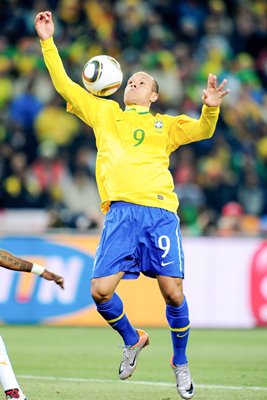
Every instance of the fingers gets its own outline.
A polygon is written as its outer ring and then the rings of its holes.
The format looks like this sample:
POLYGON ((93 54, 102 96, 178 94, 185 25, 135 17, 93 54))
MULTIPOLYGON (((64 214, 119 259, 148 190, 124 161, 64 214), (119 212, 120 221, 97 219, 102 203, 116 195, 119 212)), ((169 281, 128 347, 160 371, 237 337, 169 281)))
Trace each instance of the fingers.
POLYGON ((223 91, 223 89, 227 83, 227 79, 224 79, 220 85, 219 84, 218 89, 219 91, 223 91))
POLYGON ((39 21, 41 21, 48 22, 52 20, 52 13, 49 11, 43 11, 45 12, 41 12, 36 15, 35 19, 35 23, 39 21))
POLYGON ((55 280, 56 284, 58 284, 63 290, 64 288, 64 278, 60 277, 61 276, 56 276, 55 280))
POLYGON ((217 89, 221 96, 222 97, 226 96, 230 91, 230 89, 223 90, 228 81, 226 80, 228 79, 224 79, 220 85, 219 85, 217 89))
MULTIPOLYGON (((223 92, 223 90, 228 81, 226 80, 228 79, 224 79, 218 87, 217 86, 217 76, 211 73, 209 73, 208 78, 208 82, 207 89, 212 88, 216 89, 221 92, 223 92)), ((227 89, 227 93, 225 93, 226 95, 229 91, 229 89, 227 89)))
POLYGON ((226 96, 230 91, 230 89, 228 89, 224 90, 225 86, 227 83, 228 82, 227 79, 223 79, 223 80, 217 88, 217 76, 211 73, 208 76, 208 80, 207 89, 204 89, 203 92, 203 98, 205 98, 209 95, 208 94, 209 89, 215 89, 220 95, 222 97, 226 96))
POLYGON ((216 75, 215 75, 211 73, 209 73, 208 78, 207 88, 209 89, 210 88, 216 88, 217 84, 217 79, 216 75))
POLYGON ((221 92, 221 96, 223 97, 229 93, 230 91, 230 89, 228 89, 226 90, 221 92))

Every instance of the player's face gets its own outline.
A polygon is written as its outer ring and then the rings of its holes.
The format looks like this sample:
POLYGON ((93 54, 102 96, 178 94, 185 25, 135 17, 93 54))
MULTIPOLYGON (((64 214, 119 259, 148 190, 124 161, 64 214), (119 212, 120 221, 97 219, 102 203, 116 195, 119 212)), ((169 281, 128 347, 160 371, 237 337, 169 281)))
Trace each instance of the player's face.
POLYGON ((151 76, 144 72, 138 72, 131 76, 127 83, 124 94, 124 101, 126 105, 138 105, 150 107, 151 103, 157 101, 158 95, 154 90, 154 82, 151 76))

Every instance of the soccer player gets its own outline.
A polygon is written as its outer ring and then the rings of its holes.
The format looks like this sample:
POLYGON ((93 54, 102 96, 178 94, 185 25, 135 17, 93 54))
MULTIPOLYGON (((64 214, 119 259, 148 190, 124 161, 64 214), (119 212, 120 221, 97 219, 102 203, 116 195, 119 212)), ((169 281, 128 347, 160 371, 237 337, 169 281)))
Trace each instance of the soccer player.
POLYGON ((35 28, 40 39, 44 59, 55 88, 67 103, 67 111, 76 115, 94 130, 97 146, 96 177, 101 200, 101 208, 106 215, 104 227, 96 254, 91 283, 91 293, 98 311, 111 327, 120 334, 124 342, 123 358, 119 370, 119 379, 128 379, 135 369, 140 350, 149 344, 148 334, 144 331, 133 327, 124 312, 122 301, 115 291, 121 279, 137 278, 141 272, 147 276, 156 278, 161 292, 166 303, 166 317, 170 328, 173 347, 173 354, 170 363, 176 378, 178 392, 183 399, 191 399, 194 394, 194 386, 189 369, 186 351, 190 327, 187 300, 183 293, 184 263, 184 256, 177 212, 178 200, 173 190, 174 186, 169 168, 169 157, 179 146, 211 137, 214 133, 219 113, 219 107, 223 98, 230 90, 225 90, 226 79, 218 86, 215 74, 209 74, 207 87, 203 92, 203 108, 199 119, 192 119, 185 115, 173 116, 150 113, 150 107, 158 98, 158 85, 152 76, 144 72, 137 72, 128 80, 124 94, 125 110, 122 110, 117 102, 96 97, 71 80, 67 75, 53 40, 54 28, 51 11, 37 13, 35 20, 35 28))
MULTIPOLYGON (((36 274, 49 281, 53 281, 57 284, 64 290, 64 280, 62 277, 55 274, 51 272, 41 265, 34 263, 25 260, 15 256, 9 252, 5 250, 0 249, 0 266, 11 270, 18 271, 31 272, 36 274)), ((27 400, 19 385, 15 375, 2 337, 0 335, 0 382, 5 392, 6 399, 18 399, 27 400)))

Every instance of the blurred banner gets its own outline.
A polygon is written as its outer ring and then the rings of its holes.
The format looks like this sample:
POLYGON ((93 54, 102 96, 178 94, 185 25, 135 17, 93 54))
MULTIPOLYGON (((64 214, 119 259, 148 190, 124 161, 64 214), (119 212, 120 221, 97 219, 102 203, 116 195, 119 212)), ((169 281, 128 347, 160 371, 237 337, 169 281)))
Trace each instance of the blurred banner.
MULTIPOLYGON (((70 325, 93 325, 98 326, 107 325, 97 313, 90 292, 90 279, 95 251, 100 236, 64 235, 48 235, 37 237, 13 236, 0 238, 0 247, 12 252, 16 255, 45 265, 49 269, 65 277, 65 290, 63 291, 52 282, 46 281, 35 275, 0 269, 0 316, 2 323, 70 325)), ((185 254, 186 270, 184 289, 189 305, 192 326, 197 327, 247 328, 257 326, 267 326, 267 242, 259 238, 185 238, 183 242, 185 254)), ((167 326, 165 316, 165 305, 159 290, 156 280, 140 276, 139 280, 123 281, 119 284, 118 291, 124 302, 126 314, 135 326, 167 326)))

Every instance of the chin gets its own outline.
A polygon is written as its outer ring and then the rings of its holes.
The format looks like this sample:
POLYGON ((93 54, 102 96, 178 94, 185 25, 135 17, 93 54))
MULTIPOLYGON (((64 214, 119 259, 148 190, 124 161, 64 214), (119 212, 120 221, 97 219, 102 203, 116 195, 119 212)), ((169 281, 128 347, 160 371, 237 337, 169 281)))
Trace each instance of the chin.
POLYGON ((135 100, 130 98, 125 98, 127 99, 124 99, 125 104, 128 105, 136 104, 136 101, 135 100))

